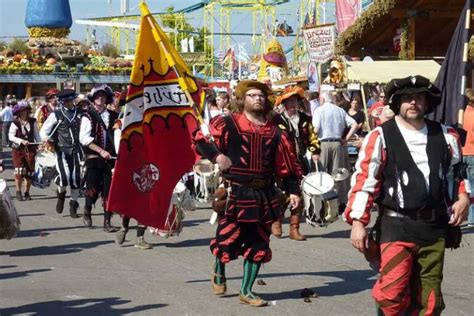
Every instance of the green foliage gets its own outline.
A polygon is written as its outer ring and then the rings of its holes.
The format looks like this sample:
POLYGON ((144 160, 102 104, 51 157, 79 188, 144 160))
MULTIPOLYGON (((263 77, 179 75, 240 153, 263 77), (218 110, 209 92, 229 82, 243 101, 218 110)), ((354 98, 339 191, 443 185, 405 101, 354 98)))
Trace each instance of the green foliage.
POLYGON ((180 51, 180 41, 185 38, 194 37, 194 42, 195 52, 204 52, 204 43, 205 39, 204 32, 204 28, 198 29, 195 28, 187 22, 184 14, 173 14, 174 8, 173 6, 166 8, 166 14, 160 16, 161 24, 165 27, 172 29, 176 29, 179 33, 171 33, 167 34, 170 39, 171 43, 175 46, 178 51, 180 51), (199 35, 192 35, 187 32, 199 32, 199 35))
POLYGON ((26 42, 26 41, 23 40, 18 38, 15 38, 8 46, 8 48, 14 52, 16 54, 20 53, 21 54, 26 54, 30 52, 30 50, 26 42))
POLYGON ((5 50, 7 47, 8 46, 6 42, 2 41, 0 41, 0 52, 5 50))
POLYGON ((103 45, 102 50, 104 56, 115 58, 119 56, 120 54, 120 52, 118 48, 112 44, 108 43, 107 43, 103 45))

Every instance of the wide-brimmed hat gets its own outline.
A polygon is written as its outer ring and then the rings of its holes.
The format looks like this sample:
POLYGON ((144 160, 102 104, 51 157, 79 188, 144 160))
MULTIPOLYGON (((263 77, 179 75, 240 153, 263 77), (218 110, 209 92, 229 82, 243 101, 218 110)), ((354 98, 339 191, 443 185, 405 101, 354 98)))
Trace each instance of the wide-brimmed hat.
POLYGON ((300 97, 302 99, 304 99, 304 89, 300 88, 302 87, 295 86, 291 86, 293 87, 286 87, 281 95, 277 98, 275 102, 275 106, 277 106, 284 102, 284 100, 288 99, 293 96, 296 95, 300 97))
POLYGON ((400 103, 399 99, 402 95, 422 93, 426 93, 428 100, 428 107, 425 114, 431 113, 441 102, 441 93, 440 89, 431 83, 429 79, 420 75, 412 76, 404 78, 391 80, 385 88, 385 93, 391 109, 398 115, 400 103))
POLYGON ((79 94, 75 99, 75 104, 78 105, 84 102, 87 102, 88 105, 90 102, 86 95, 82 94, 79 94))
POLYGON ((49 89, 46 93, 45 98, 48 99, 52 97, 57 96, 57 94, 61 91, 55 88, 51 88, 53 89, 49 89))
POLYGON ((75 99, 77 97, 77 93, 74 90, 70 89, 63 89, 65 90, 61 90, 57 95, 58 99, 61 101, 67 101, 75 99))
POLYGON ((92 103, 99 92, 104 92, 106 96, 106 104, 111 104, 113 101, 114 93, 112 89, 106 84, 99 84, 101 85, 96 85, 87 95, 87 97, 92 103))
POLYGON ((18 115, 21 111, 25 110, 29 110, 30 108, 27 102, 25 101, 20 101, 13 107, 12 111, 13 115, 18 115))
POLYGON ((246 92, 252 89, 257 89, 261 91, 268 97, 272 92, 269 87, 265 84, 256 80, 243 80, 238 83, 238 84, 235 89, 234 93, 237 98, 242 98, 245 96, 246 92))

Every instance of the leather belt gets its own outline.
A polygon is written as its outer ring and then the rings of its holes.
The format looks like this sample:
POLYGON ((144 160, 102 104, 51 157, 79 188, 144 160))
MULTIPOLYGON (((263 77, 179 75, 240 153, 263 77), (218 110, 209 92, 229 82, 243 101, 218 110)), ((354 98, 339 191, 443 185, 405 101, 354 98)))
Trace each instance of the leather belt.
POLYGON ((394 210, 386 208, 382 208, 382 214, 385 216, 399 218, 405 218, 415 220, 430 221, 434 221, 437 217, 437 213, 435 209, 430 208, 426 208, 418 210, 410 211, 408 213, 404 213, 398 212, 394 210))
POLYGON ((328 139, 323 139, 319 141, 321 142, 339 142, 342 140, 339 138, 326 138, 328 139))

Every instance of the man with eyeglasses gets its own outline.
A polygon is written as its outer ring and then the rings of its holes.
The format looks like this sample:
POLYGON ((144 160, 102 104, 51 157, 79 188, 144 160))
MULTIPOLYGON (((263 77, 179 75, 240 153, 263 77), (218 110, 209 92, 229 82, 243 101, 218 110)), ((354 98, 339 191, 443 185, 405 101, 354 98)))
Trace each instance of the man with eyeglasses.
POLYGON ((261 265, 270 261, 273 255, 269 245, 272 223, 278 220, 282 214, 281 196, 275 186, 275 178, 281 178, 286 192, 288 193, 292 209, 296 209, 300 206, 299 187, 302 171, 294 153, 294 146, 286 134, 268 120, 268 115, 272 109, 268 97, 271 92, 265 84, 252 80, 244 80, 239 83, 235 90, 237 112, 227 116, 219 116, 211 122, 210 131, 214 141, 199 131, 195 138, 197 151, 206 158, 218 164, 228 190, 226 209, 219 217, 216 238, 211 241, 211 252, 215 257, 211 282, 214 294, 223 296, 226 291, 225 267, 228 262, 236 259, 241 254, 244 258, 244 273, 239 298, 240 302, 253 306, 265 306, 267 302, 253 293, 252 288, 261 265))
POLYGON ((344 219, 352 225, 351 240, 354 247, 367 255, 369 251, 365 226, 370 222, 370 213, 375 201, 379 206, 379 216, 375 225, 377 244, 372 247, 379 251, 380 275, 371 293, 384 315, 440 315, 445 306, 441 291, 445 248, 455 248, 459 246, 460 238, 451 238, 460 234, 459 226, 466 217, 469 204, 469 185, 460 165, 462 158, 459 136, 453 128, 425 119, 425 115, 431 113, 441 102, 440 90, 423 76, 411 76, 406 78, 392 80, 386 87, 390 105, 396 116, 375 129, 366 136, 357 161, 348 205, 344 213, 344 219), (455 181, 460 183, 456 196, 452 191, 455 181))

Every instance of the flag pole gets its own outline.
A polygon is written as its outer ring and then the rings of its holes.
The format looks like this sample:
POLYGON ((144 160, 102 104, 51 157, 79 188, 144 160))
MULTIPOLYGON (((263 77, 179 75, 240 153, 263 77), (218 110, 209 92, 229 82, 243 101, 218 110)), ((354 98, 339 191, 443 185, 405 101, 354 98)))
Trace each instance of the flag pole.
POLYGON ((173 70, 178 78, 178 82, 181 88, 185 94, 195 115, 198 120, 202 130, 205 135, 209 137, 209 127, 205 123, 189 90, 188 84, 183 76, 179 71, 176 66, 177 63, 173 56, 169 52, 164 43, 162 38, 159 33, 146 3, 143 0, 139 5, 142 16, 146 18, 152 29, 152 33, 155 40, 160 47, 164 52, 169 65, 173 70))

